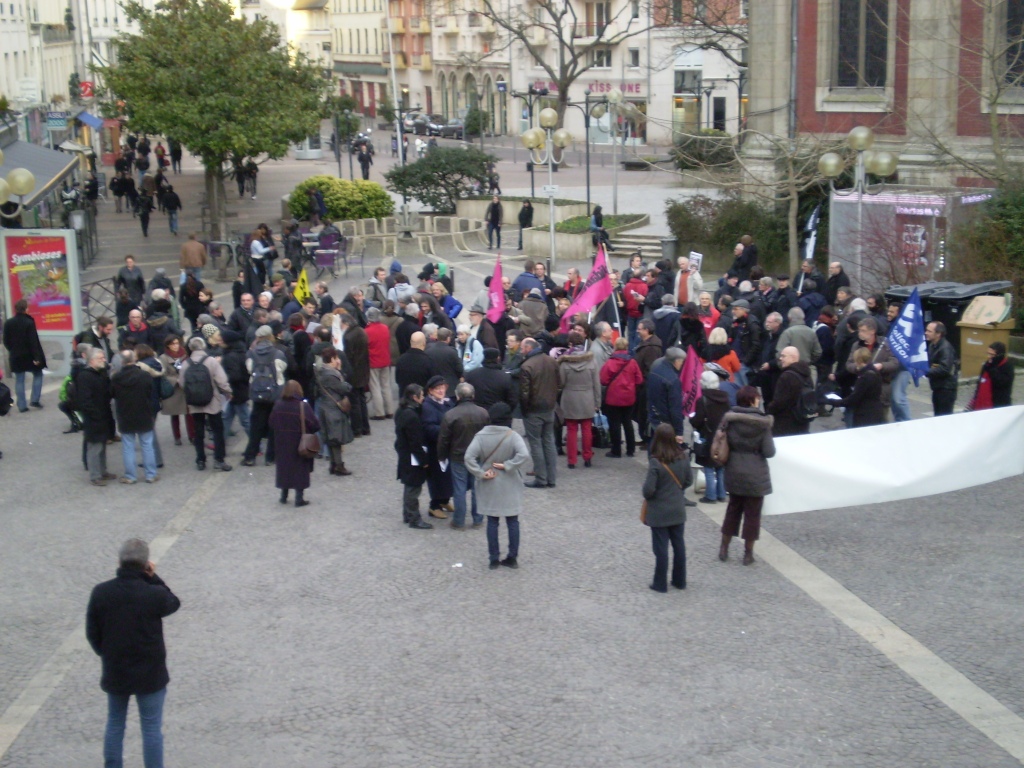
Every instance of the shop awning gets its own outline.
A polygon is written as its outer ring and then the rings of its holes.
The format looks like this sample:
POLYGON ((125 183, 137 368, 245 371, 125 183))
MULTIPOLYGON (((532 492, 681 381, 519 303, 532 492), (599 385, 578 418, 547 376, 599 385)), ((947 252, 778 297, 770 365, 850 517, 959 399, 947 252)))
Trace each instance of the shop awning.
POLYGON ((35 189, 25 198, 24 203, 27 208, 33 206, 74 171, 79 164, 78 156, 52 150, 23 141, 17 140, 3 147, 4 158, 0 170, 0 177, 5 177, 14 168, 24 168, 32 172, 36 180, 35 189))
POLYGON ((103 125, 103 119, 84 111, 77 116, 77 120, 94 129, 100 129, 103 125))
POLYGON ((70 139, 69 139, 62 142, 58 147, 58 149, 64 152, 75 152, 84 154, 89 157, 96 156, 94 151, 91 147, 79 143, 70 139))

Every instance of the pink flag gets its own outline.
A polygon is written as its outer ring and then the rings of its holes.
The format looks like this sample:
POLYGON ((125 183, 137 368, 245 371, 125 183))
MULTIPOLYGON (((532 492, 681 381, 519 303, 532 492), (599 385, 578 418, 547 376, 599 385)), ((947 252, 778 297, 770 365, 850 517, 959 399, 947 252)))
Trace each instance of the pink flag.
POLYGON ((682 387, 682 395, 683 415, 690 418, 694 415, 697 402, 702 397, 702 390, 700 380, 703 366, 699 357, 691 345, 687 352, 687 356, 680 374, 680 379, 682 387))
POLYGON ((586 312, 595 307, 612 294, 612 288, 609 273, 606 262, 605 246, 601 244, 598 249, 594 265, 580 292, 575 300, 563 316, 560 325, 560 332, 568 332, 572 317, 581 312, 586 312))
POLYGON ((494 270, 488 290, 490 306, 486 314, 488 320, 493 323, 498 321, 504 313, 505 307, 505 298, 503 286, 503 277, 500 256, 498 256, 494 270))

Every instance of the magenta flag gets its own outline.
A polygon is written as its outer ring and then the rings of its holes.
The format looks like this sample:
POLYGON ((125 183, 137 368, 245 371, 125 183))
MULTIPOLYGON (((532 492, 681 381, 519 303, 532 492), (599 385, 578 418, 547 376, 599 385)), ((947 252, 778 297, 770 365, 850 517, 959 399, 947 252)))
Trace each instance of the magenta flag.
POLYGON ((700 380, 703 368, 701 360, 691 345, 687 352, 687 356, 680 374, 680 379, 682 387, 682 394, 683 416, 692 417, 695 413, 696 404, 703 394, 700 380))
POLYGON ((584 284, 583 289, 563 316, 560 325, 560 332, 568 332, 572 317, 581 312, 587 312, 595 307, 612 294, 612 288, 606 260, 605 249, 603 243, 599 245, 594 265, 584 284))
POLYGON ((500 256, 498 256, 494 270, 488 290, 490 306, 486 314, 488 320, 494 323, 500 319, 504 313, 505 305, 505 299, 502 281, 503 279, 500 256))

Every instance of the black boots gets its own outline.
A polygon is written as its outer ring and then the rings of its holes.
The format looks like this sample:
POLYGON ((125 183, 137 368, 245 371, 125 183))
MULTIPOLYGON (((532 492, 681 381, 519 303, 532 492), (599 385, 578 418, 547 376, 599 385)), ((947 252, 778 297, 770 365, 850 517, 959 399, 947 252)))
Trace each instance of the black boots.
POLYGON ((296 496, 294 504, 296 508, 302 507, 308 505, 310 502, 304 499, 304 490, 296 490, 296 496))
POLYGON ((719 560, 724 562, 728 560, 728 554, 729 546, 732 536, 722 534, 722 538, 718 556, 719 560))
POLYGON ((745 550, 743 560, 743 566, 754 564, 755 560, 753 553, 754 545, 754 540, 749 540, 745 542, 745 550))
POLYGON ((340 462, 332 465, 330 470, 330 474, 340 476, 348 476, 352 474, 351 471, 347 470, 345 466, 344 462, 340 462))

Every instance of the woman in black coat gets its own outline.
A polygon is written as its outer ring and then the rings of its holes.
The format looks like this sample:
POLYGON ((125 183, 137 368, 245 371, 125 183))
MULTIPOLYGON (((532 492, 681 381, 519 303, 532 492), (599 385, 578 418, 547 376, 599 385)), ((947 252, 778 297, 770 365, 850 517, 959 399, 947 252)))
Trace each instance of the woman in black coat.
POLYGON ((189 274, 180 292, 180 302, 185 315, 191 324, 194 331, 198 316, 207 310, 200 297, 200 293, 205 288, 202 282, 196 279, 194 275, 189 274))
POLYGON ((857 369, 856 379, 851 393, 840 401, 832 401, 831 404, 853 410, 852 427, 872 426, 886 423, 886 407, 882 401, 882 379, 871 363, 872 354, 869 349, 862 347, 854 351, 853 359, 857 369))
POLYGON ((426 481, 429 462, 428 456, 424 448, 425 438, 421 418, 421 409, 424 398, 424 388, 417 384, 410 384, 405 387, 395 418, 395 431, 396 437, 394 445, 398 457, 397 478, 404 486, 403 501, 403 522, 413 529, 431 529, 433 526, 423 520, 419 508, 419 498, 423 485, 426 481))
POLYGON ((740 520, 743 519, 743 538, 745 542, 744 565, 754 564, 754 543, 759 537, 761 513, 764 497, 772 492, 770 475, 767 459, 775 456, 775 446, 772 436, 773 418, 759 411, 760 397, 753 386, 743 386, 737 394, 737 406, 723 417, 721 424, 725 426, 729 449, 729 457, 725 465, 725 480, 729 495, 729 502, 721 529, 722 537, 719 553, 719 560, 727 561, 730 540, 740 532, 740 520))
POLYGON ((287 503, 290 489, 296 489, 295 507, 302 507, 310 502, 304 498, 304 491, 310 486, 310 477, 315 461, 300 456, 298 450, 304 424, 306 433, 318 433, 321 427, 312 406, 304 402, 301 385, 297 381, 289 380, 284 387, 281 399, 274 405, 269 421, 274 434, 276 477, 276 487, 281 490, 280 503, 287 503))
POLYGON ((691 346, 698 356, 703 360, 706 354, 706 334, 696 303, 689 302, 683 307, 679 321, 680 328, 679 345, 686 352, 691 346))
POLYGON ((8 352, 11 372, 15 373, 15 389, 19 411, 24 412, 29 409, 25 394, 25 373, 32 373, 31 406, 38 408, 43 407, 40 401, 43 382, 42 372, 46 365, 46 359, 41 344, 34 319, 28 312, 29 302, 25 299, 20 299, 15 304, 15 315, 4 324, 3 333, 3 342, 8 352))
POLYGON ((981 369, 975 393, 966 410, 971 411, 1010 406, 1014 379, 1014 365, 1006 358, 1006 345, 997 341, 991 344, 987 350, 988 358, 981 369))
POLYGON ((518 214, 518 221, 520 226, 519 237, 518 250, 523 250, 523 230, 532 228, 533 224, 534 209, 530 200, 525 200, 522 205, 521 209, 518 214))
POLYGON ((648 472, 642 489, 643 496, 646 501, 646 516, 643 522, 651 528, 652 546, 656 561, 654 577, 649 589, 663 593, 667 592, 668 550, 670 542, 673 550, 672 586, 678 589, 686 589, 686 560, 684 534, 686 511, 684 491, 691 483, 691 473, 686 454, 677 441, 675 432, 671 424, 663 423, 656 428, 650 447, 648 472))

